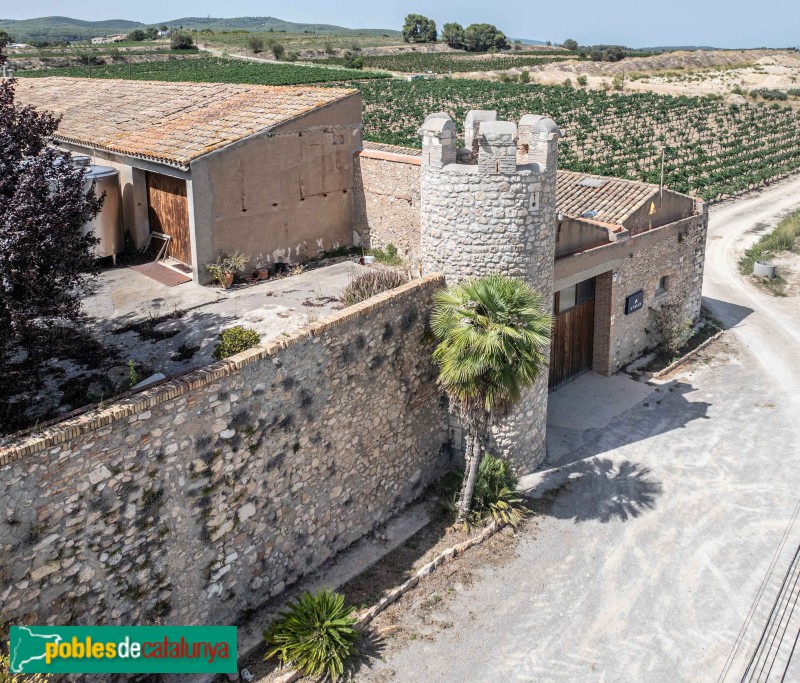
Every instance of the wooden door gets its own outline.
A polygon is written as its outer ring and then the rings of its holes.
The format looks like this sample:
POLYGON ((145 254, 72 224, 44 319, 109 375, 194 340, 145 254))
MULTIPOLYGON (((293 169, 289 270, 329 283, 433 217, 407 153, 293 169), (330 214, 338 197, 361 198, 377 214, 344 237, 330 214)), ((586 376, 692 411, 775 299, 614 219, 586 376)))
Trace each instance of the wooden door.
POLYGON ((147 195, 149 220, 151 232, 159 232, 172 236, 166 254, 187 265, 192 265, 187 189, 185 180, 155 173, 147 172, 147 195))
POLYGON ((551 348, 549 383, 551 389, 557 388, 572 378, 590 369, 592 365, 594 326, 594 300, 592 299, 569 309, 555 317, 551 348))

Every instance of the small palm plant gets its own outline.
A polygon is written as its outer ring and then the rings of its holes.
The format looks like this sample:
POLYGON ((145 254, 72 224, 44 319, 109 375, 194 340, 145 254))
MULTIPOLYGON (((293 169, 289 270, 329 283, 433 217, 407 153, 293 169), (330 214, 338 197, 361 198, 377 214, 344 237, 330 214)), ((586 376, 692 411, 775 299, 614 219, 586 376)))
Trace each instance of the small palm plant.
POLYGON ((450 399, 451 404, 458 412, 466 433, 466 469, 457 504, 459 520, 465 521, 470 511, 474 487, 484 452, 484 441, 488 429, 507 413, 521 397, 523 390, 532 386, 547 364, 546 351, 550 335, 552 318, 543 308, 541 297, 531 287, 521 280, 499 275, 491 275, 483 278, 466 280, 435 295, 431 329, 438 342, 432 358, 439 368, 438 382, 450 399))
POLYGON ((268 646, 265 660, 276 656, 282 665, 292 664, 305 675, 315 677, 328 676, 334 681, 342 674, 347 663, 357 652, 356 642, 359 636, 353 615, 354 607, 344 607, 344 596, 326 589, 314 594, 305 593, 282 613, 279 619, 263 634, 268 646))

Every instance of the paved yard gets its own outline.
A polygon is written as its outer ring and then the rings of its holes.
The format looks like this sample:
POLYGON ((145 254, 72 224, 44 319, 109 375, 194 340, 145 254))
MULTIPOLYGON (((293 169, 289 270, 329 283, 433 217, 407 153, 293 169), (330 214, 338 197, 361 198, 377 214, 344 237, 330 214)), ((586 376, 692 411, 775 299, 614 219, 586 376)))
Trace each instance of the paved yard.
POLYGON ((604 395, 591 375, 573 389, 581 400, 556 392, 550 414, 552 468, 525 479, 543 517, 535 532, 530 528, 520 538, 516 557, 500 570, 484 569, 479 580, 439 603, 441 621, 452 625, 433 638, 415 640, 396 648, 389 637, 381 660, 356 675, 358 681, 475 681, 666 682, 800 681, 800 652, 794 652, 800 627, 800 610, 793 610, 800 588, 798 499, 800 495, 800 309, 796 298, 776 300, 740 279, 735 270, 736 253, 755 238, 749 232, 756 221, 774 225, 780 213, 800 203, 800 179, 752 198, 714 208, 704 293, 711 312, 733 328, 687 369, 652 389, 618 376, 604 395))

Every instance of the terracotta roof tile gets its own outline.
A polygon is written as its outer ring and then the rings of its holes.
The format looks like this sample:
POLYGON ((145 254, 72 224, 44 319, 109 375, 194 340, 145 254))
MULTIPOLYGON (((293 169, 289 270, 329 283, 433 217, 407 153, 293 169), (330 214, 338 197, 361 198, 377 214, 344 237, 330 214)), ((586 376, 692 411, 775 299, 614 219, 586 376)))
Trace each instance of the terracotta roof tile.
POLYGON ((353 89, 301 86, 267 86, 234 84, 165 82, 67 78, 19 78, 16 87, 16 97, 19 102, 56 113, 62 117, 56 139, 132 156, 150 159, 187 169, 191 160, 235 141, 285 122, 356 93, 353 89))
MULTIPOLYGON (((577 218, 586 212, 593 210, 599 212, 592 220, 599 223, 622 227, 625 221, 660 189, 654 184, 575 172, 559 169, 557 173, 557 210, 569 217, 577 218), (590 184, 586 185, 587 178, 590 184)), ((422 150, 364 141, 363 149, 420 157, 422 150)))

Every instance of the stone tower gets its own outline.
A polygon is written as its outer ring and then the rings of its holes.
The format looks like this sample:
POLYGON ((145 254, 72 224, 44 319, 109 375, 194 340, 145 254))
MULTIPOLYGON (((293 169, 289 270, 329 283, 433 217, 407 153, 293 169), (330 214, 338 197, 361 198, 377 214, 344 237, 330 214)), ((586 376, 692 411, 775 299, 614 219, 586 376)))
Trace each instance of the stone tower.
MULTIPOLYGON (((465 122, 465 148, 457 149, 455 125, 447 114, 439 113, 428 116, 419 131, 422 137, 421 188, 421 253, 425 272, 442 272, 450 284, 465 278, 497 273, 524 279, 540 293, 547 308, 551 310, 556 228, 556 173, 558 140, 562 133, 551 119, 533 115, 524 115, 518 124, 498 120, 494 111, 471 111, 465 122)), ((519 471, 530 472, 544 460, 548 379, 546 370, 510 416, 494 430, 492 449, 512 459, 519 471)))

